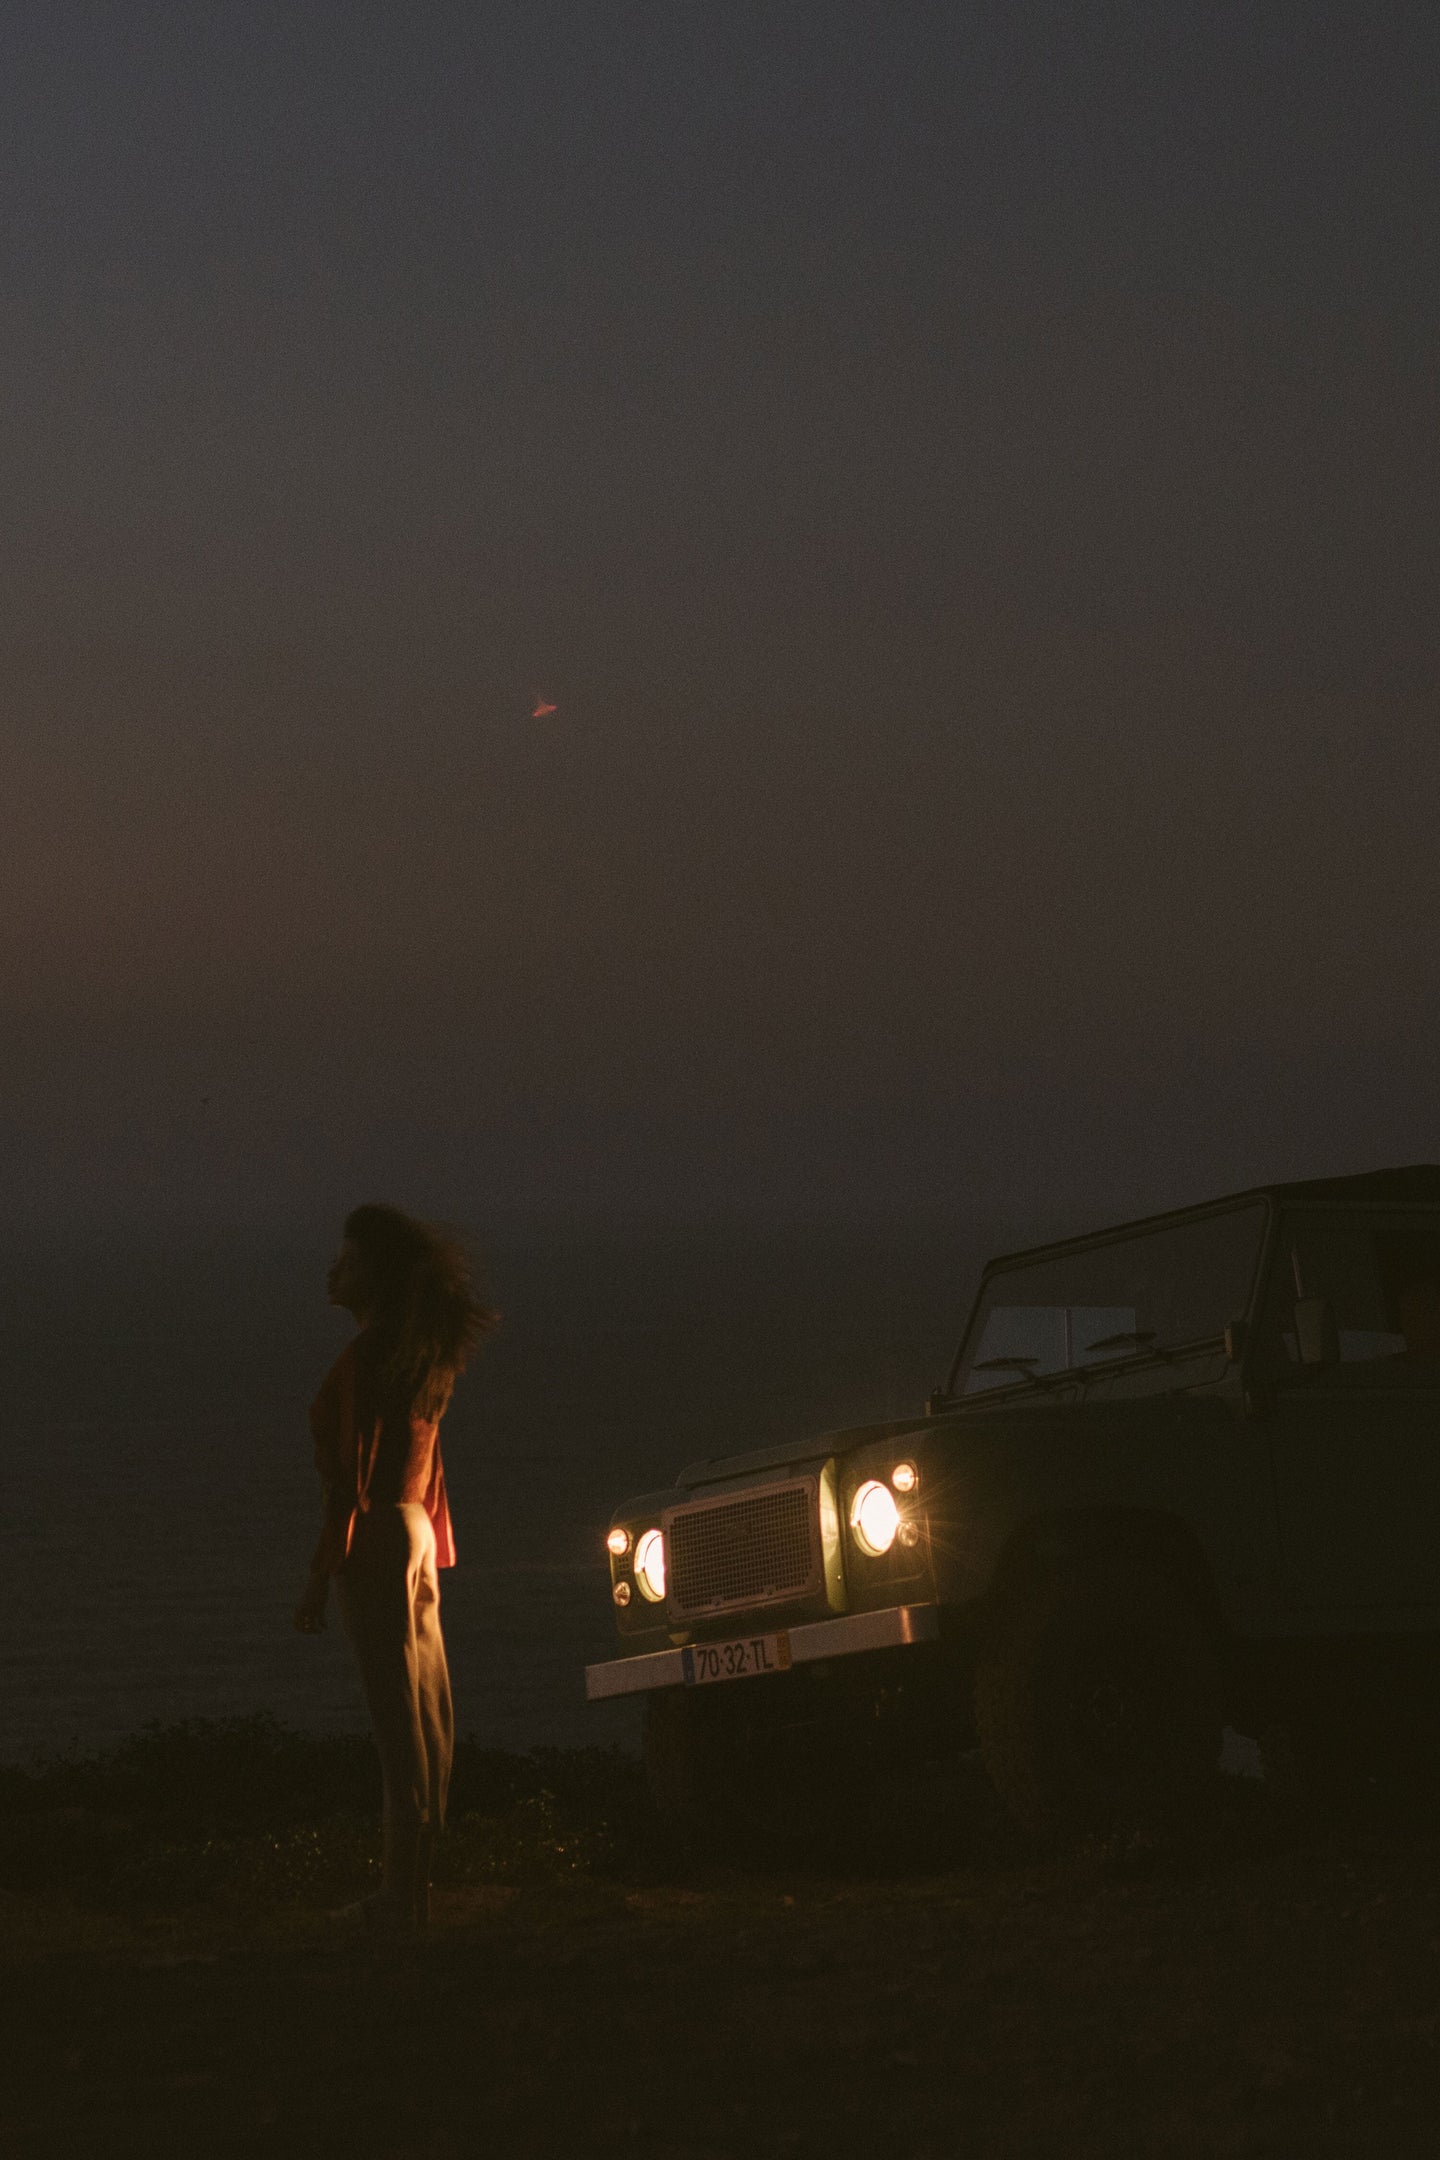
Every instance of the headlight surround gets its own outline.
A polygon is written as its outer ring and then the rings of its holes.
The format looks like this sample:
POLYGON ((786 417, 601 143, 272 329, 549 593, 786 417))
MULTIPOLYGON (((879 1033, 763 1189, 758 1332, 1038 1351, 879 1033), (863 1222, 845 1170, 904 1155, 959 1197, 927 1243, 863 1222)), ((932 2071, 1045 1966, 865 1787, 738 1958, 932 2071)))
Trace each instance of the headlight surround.
POLYGON ((891 1489, 879 1480, 870 1479, 858 1487, 851 1504, 849 1518, 852 1534, 862 1553, 869 1557, 882 1557, 894 1542, 900 1524, 900 1513, 891 1489))
POLYGON ((642 1595, 650 1604, 664 1601, 666 1591, 665 1554, 663 1536, 659 1528, 649 1528, 636 1539, 633 1566, 635 1580, 642 1595))

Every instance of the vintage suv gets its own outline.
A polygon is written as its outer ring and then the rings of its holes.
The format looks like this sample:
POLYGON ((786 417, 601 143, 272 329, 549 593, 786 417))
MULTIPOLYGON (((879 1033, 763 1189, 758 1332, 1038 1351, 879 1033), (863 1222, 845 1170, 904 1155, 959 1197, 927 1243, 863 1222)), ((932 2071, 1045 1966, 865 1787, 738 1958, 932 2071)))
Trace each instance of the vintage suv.
POLYGON ((952 1373, 921 1414, 690 1465, 672 1488, 619 1507, 607 1537, 621 1655, 586 1671, 591 1699, 643 1692, 651 1786, 664 1807, 719 1826, 777 1810, 806 1789, 800 1766, 866 1752, 975 1747, 1012 1815, 1039 1836, 1115 1830, 1189 1809, 1214 1783, 1225 1721, 1256 1729, 1278 1693, 1361 1653, 1387 1661, 1440 1644, 1440 1166, 1423 1166, 1270 1187, 993 1261, 986 1267, 952 1373))

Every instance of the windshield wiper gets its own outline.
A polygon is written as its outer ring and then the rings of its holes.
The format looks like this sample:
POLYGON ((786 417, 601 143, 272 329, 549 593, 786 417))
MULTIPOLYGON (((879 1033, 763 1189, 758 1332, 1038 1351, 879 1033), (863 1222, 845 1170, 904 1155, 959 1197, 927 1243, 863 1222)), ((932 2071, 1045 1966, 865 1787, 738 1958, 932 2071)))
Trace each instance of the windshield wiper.
POLYGON ((1155 1331, 1127 1331, 1111 1335, 1085 1347, 1087 1356, 1097 1352, 1110 1352, 1121 1353, 1128 1350, 1137 1358, 1144 1356, 1171 1365, 1177 1364, 1181 1352, 1193 1351, 1198 1345, 1165 1345, 1158 1342, 1155 1331))
MULTIPOLYGON (((968 1368, 969 1372, 1011 1372, 1047 1391, 1077 1382, 1085 1389, 1092 1380, 1114 1376, 1113 1365, 1103 1362, 1092 1365, 1078 1365, 1038 1372, 1039 1358, 1016 1356, 985 1359, 968 1368)), ((1201 1338, 1194 1342, 1171 1347, 1157 1342, 1155 1331, 1128 1331, 1100 1339, 1086 1347, 1086 1354, 1108 1350, 1118 1352, 1129 1350, 1136 1359, 1144 1358, 1174 1367, 1184 1357, 1211 1348, 1220 1338, 1201 1338)))
POLYGON ((978 1362, 969 1369, 973 1372, 997 1372, 1008 1371, 1043 1388, 1050 1389, 1055 1379, 1063 1376, 1038 1372, 1039 1358, 1017 1356, 994 1358, 978 1362))

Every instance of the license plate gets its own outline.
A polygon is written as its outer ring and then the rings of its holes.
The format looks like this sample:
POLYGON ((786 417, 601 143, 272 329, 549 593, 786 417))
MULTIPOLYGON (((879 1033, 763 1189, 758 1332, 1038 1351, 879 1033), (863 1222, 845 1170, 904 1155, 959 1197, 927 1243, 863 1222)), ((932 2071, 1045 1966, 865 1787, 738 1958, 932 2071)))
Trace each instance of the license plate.
POLYGON ((776 1633, 725 1642, 696 1644, 682 1647, 682 1668, 685 1685, 696 1685, 755 1676, 787 1670, 792 1662, 788 1630, 776 1633))

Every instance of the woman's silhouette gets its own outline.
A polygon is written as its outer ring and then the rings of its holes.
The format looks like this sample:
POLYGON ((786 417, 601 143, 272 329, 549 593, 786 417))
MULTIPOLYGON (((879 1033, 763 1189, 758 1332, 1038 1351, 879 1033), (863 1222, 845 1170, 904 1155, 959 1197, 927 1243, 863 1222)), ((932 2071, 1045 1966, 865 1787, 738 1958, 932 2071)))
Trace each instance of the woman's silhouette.
POLYGON ((384 1864, 381 1890, 353 1911, 373 1926, 404 1934, 427 1923, 431 1847, 443 1825, 453 1743, 451 1696, 440 1618, 438 1570, 454 1564, 455 1552, 439 1443, 439 1423, 470 1350, 496 1321, 472 1289, 464 1251, 456 1239, 389 1206, 366 1205, 350 1214, 328 1281, 329 1300, 354 1314, 360 1330, 326 1376, 310 1414, 325 1499, 323 1529, 294 1623, 304 1633, 322 1629, 331 1579, 357 1660, 382 1766, 384 1798, 384 1864))

